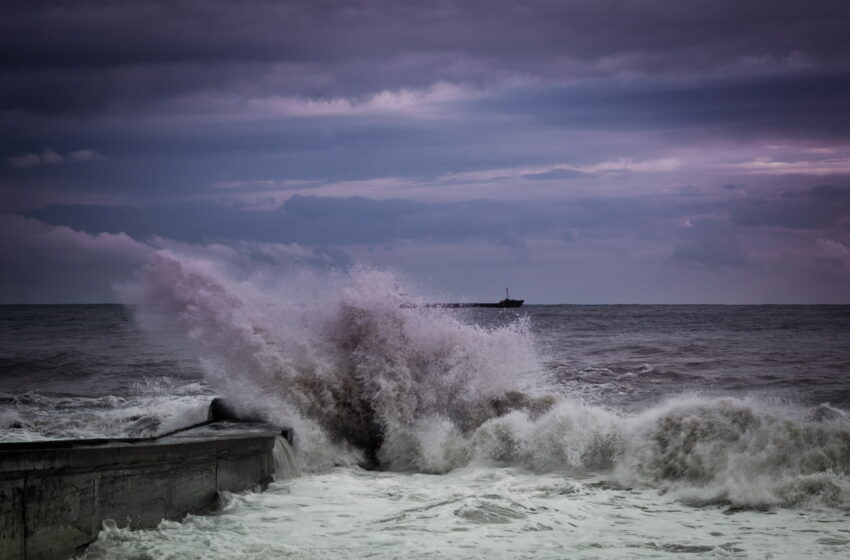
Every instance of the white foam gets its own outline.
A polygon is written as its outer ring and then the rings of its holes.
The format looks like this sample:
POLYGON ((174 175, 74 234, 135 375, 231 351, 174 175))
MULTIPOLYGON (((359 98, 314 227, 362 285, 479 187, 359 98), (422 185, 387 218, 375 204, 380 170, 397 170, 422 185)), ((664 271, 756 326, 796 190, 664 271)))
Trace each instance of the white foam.
POLYGON ((225 509, 214 516, 188 516, 184 523, 165 521, 157 529, 132 531, 111 526, 83 553, 82 560, 156 558, 269 560, 279 558, 320 559, 470 558, 488 560, 522 558, 562 559, 677 558, 709 558, 846 559, 849 542, 844 513, 832 510, 801 513, 794 510, 730 512, 722 507, 691 507, 651 490, 624 490, 610 487, 598 478, 567 478, 558 473, 532 474, 520 469, 475 467, 458 469, 444 475, 367 472, 354 468, 342 468, 272 484, 264 494, 229 495, 225 509))
POLYGON ((752 399, 721 398, 677 397, 630 420, 625 428, 624 447, 618 458, 616 476, 625 483, 657 486, 686 500, 700 503, 722 501, 749 507, 817 503, 850 508, 850 423, 843 414, 812 421, 810 411, 788 405, 781 406, 752 399))

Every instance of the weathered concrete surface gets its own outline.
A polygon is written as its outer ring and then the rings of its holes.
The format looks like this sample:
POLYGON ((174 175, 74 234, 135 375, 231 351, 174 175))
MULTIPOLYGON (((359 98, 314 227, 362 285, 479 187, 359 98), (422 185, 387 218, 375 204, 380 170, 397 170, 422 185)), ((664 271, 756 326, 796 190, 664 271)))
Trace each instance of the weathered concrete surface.
POLYGON ((217 423, 154 440, 86 440, 0 444, 0 560, 52 560, 70 557, 95 539, 104 519, 113 519, 118 525, 136 528, 154 527, 163 519, 179 519, 189 512, 198 513, 215 507, 219 490, 236 491, 265 488, 274 475, 273 446, 281 430, 259 425, 217 423))

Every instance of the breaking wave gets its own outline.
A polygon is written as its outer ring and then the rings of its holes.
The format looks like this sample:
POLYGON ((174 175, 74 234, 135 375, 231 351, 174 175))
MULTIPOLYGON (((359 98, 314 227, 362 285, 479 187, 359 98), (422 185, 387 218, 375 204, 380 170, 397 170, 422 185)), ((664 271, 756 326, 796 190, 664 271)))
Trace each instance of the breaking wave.
POLYGON ((221 263, 164 252, 155 254, 127 295, 136 304, 141 325, 162 332, 175 332, 195 346, 209 381, 238 408, 295 428, 297 454, 305 470, 320 470, 339 464, 357 464, 389 470, 441 473, 470 464, 518 466, 537 472, 604 473, 613 484, 657 488, 694 504, 723 503, 755 508, 779 505, 825 505, 850 509, 850 421, 843 411, 825 405, 809 410, 748 399, 678 396, 633 416, 574 399, 548 381, 527 321, 521 318, 496 329, 467 324, 453 311, 425 307, 386 272, 364 269, 318 277, 302 272, 272 281, 231 274, 221 263))
POLYGON ((676 399, 630 420, 626 425, 626 437, 616 465, 617 475, 625 482, 657 486, 689 502, 700 504, 726 502, 741 506, 806 505, 818 503, 850 509, 850 421, 842 411, 823 405, 807 410, 786 405, 730 398, 710 399, 693 397, 676 399))

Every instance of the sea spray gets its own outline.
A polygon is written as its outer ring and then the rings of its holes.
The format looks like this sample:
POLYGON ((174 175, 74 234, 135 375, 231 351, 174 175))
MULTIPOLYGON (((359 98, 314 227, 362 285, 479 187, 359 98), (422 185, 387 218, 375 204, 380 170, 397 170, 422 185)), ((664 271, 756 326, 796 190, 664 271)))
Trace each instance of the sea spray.
POLYGON ((306 470, 322 470, 332 465, 359 463, 388 470, 440 473, 468 465, 516 466, 536 472, 556 472, 585 475, 602 472, 618 485, 656 488, 691 503, 729 503, 742 507, 812 504, 850 508, 850 427, 845 413, 829 407, 769 406, 754 399, 678 396, 633 415, 585 403, 547 385, 528 322, 520 319, 494 329, 465 323, 452 311, 424 307, 394 275, 363 268, 336 275, 323 303, 298 305, 280 282, 273 294, 243 273, 238 279, 219 263, 162 251, 153 257, 137 284, 141 323, 158 328, 175 328, 196 347, 209 380, 235 404, 295 428, 297 453, 306 470))
POLYGON ((358 462, 394 469, 422 469, 421 420, 447 421, 462 434, 468 434, 487 420, 511 408, 506 396, 528 388, 529 373, 540 368, 526 320, 519 320, 504 327, 491 329, 465 324, 446 311, 426 308, 402 294, 398 279, 382 271, 355 269, 347 275, 347 286, 333 294, 327 304, 297 305, 285 293, 276 299, 248 280, 235 280, 220 263, 164 251, 154 255, 133 290, 141 324, 155 330, 177 330, 197 349, 209 380, 236 405, 263 413, 271 420, 293 426, 305 467, 321 469, 331 464, 358 462))

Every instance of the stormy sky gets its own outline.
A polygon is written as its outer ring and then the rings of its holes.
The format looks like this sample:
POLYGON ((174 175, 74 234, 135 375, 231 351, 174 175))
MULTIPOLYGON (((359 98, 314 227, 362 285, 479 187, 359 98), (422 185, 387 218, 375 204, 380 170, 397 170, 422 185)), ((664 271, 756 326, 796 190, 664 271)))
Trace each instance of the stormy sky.
POLYGON ((242 1, 197 0, 3 1, 0 15, 0 302, 115 302, 114 288, 161 247, 214 253, 224 247, 252 258, 343 268, 357 263, 395 270, 437 293, 484 301, 500 299, 506 285, 530 303, 850 303, 850 8, 845 1, 608 0, 242 1))

